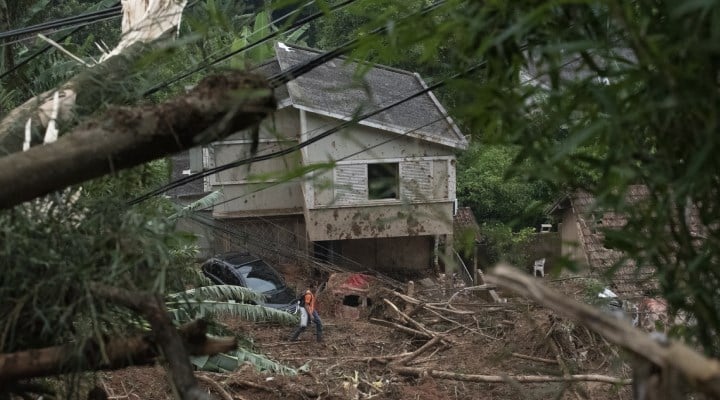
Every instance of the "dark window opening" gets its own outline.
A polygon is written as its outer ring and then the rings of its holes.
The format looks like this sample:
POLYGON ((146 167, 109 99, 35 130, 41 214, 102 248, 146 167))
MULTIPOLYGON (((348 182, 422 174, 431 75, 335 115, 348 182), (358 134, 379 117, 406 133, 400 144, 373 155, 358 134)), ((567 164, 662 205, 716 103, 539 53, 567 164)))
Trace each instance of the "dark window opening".
POLYGON ((354 295, 346 295, 343 299, 343 305, 348 306, 354 307, 358 307, 362 304, 361 301, 360 296, 354 295))
POLYGON ((374 164, 368 164, 368 197, 370 200, 383 199, 397 199, 399 192, 399 163, 376 163, 374 164))

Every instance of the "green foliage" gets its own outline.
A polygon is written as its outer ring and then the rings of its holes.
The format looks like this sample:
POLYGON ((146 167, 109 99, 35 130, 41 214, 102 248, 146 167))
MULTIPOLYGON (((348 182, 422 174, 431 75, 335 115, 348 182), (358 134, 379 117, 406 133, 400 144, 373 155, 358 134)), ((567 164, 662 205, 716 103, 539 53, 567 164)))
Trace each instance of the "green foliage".
MULTIPOLYGON (((258 322, 273 322, 289 325, 298 323, 298 316, 264 306, 264 297, 260 294, 243 287, 229 285, 213 285, 199 287, 168 295, 166 301, 168 310, 175 323, 179 324, 199 318, 226 316, 234 317, 251 323, 258 322)), ((244 341, 240 340, 240 349, 235 351, 208 356, 199 356, 191 357, 191 361, 198 369, 207 371, 224 372, 234 371, 244 363, 249 362, 259 370, 290 375, 297 375, 297 370, 279 364, 243 346, 244 341)), ((215 322, 215 331, 220 334, 226 334, 231 331, 225 325, 215 322)))
POLYGON ((174 232, 174 225, 164 221, 161 209, 126 209, 124 204, 110 198, 91 198, 86 194, 81 194, 80 199, 74 200, 74 190, 49 196, 0 213, 0 236, 2 244, 0 248, 0 264, 5 272, 0 279, 0 296, 3 300, 0 315, 0 350, 6 352, 65 343, 76 337, 99 336, 133 329, 135 318, 112 312, 115 306, 93 296, 87 284, 94 281, 131 290, 145 290, 162 292, 166 289, 168 279, 184 266, 170 250, 182 246, 182 241, 174 232))
POLYGON ((534 228, 525 228, 515 232, 507 225, 500 223, 486 223, 480 225, 480 233, 484 240, 486 245, 488 261, 493 265, 502 261, 518 266, 522 266, 527 265, 528 259, 526 248, 531 239, 535 234, 534 228))
POLYGON ((275 362, 263 356, 252 352, 241 350, 237 350, 229 353, 223 353, 211 356, 195 356, 191 357, 192 364, 197 368, 204 371, 219 372, 231 372, 236 370, 246 362, 248 362, 260 371, 267 371, 273 373, 292 376, 297 375, 298 369, 291 368, 275 362))
MULTIPOLYGON (((638 265, 654 265, 663 294, 674 309, 684 311, 702 322, 693 329, 708 353, 720 354, 716 333, 720 328, 720 292, 716 291, 720 273, 715 265, 720 249, 717 241, 720 215, 717 193, 720 158, 713 156, 720 145, 717 117, 720 106, 717 78, 719 69, 720 2, 632 2, 613 0, 598 2, 572 2, 550 1, 476 2, 448 0, 431 13, 403 22, 414 29, 392 29, 390 37, 379 39, 369 36, 363 39, 364 53, 402 53, 409 43, 422 43, 429 59, 449 59, 457 71, 480 61, 473 75, 451 86, 464 101, 454 111, 464 128, 482 139, 517 145, 522 149, 513 163, 532 162, 532 176, 571 188, 584 187, 598 195, 601 207, 617 209, 628 214, 630 221, 622 231, 609 234, 610 244, 637 261, 638 265), (631 208, 623 200, 626 187, 640 183, 652 191, 644 208, 631 208), (451 51, 430 44, 453 43, 451 51)), ((387 23, 383 16, 374 19, 376 24, 387 23)))
POLYGON ((503 222, 516 229, 529 226, 535 226, 544 221, 543 207, 550 203, 557 195, 546 182, 529 179, 530 166, 517 160, 519 150, 518 146, 486 145, 476 143, 468 150, 462 153, 458 159, 457 196, 461 203, 471 207, 477 219, 484 222, 503 222))

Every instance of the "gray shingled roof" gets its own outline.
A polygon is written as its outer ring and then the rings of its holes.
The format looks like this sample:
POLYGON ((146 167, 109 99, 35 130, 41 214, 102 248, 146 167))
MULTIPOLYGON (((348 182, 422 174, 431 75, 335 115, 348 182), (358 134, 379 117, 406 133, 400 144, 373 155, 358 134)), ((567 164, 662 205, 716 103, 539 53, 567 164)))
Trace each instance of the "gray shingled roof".
MULTIPOLYGON (((351 118, 361 106, 361 113, 372 111, 423 90, 426 86, 418 74, 382 66, 371 67, 360 79, 356 78, 357 63, 348 61, 344 58, 337 58, 318 67, 287 84, 291 103, 295 107, 329 116, 346 119, 351 118)), ((432 93, 427 93, 360 122, 362 124, 402 134, 417 129, 407 135, 458 148, 467 148, 467 141, 449 117, 432 93)), ((316 57, 321 51, 278 43, 275 48, 278 65, 283 71, 316 57)), ((271 70, 267 65, 264 69, 271 70)))

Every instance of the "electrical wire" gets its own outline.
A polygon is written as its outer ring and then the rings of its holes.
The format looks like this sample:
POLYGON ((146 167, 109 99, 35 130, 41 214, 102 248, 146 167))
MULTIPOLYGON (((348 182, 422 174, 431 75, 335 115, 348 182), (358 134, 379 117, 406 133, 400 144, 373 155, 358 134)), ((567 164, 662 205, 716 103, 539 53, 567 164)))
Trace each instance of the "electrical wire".
MULTIPOLYGON (((356 48, 360 41, 360 38, 355 38, 332 50, 323 53, 313 58, 274 75, 268 78, 268 82, 271 88, 276 88, 288 82, 297 78, 319 66, 331 60, 347 53, 356 48)), ((418 15, 419 16, 425 15, 433 11, 445 3, 445 0, 440 0, 422 9, 403 18, 400 22, 407 21, 410 17, 418 15)), ((386 24, 370 31, 367 35, 376 35, 384 33, 388 31, 388 25, 386 24)))
MULTIPOLYGON (((55 47, 49 44, 39 50, 24 59, 20 61, 11 68, 0 75, 0 80, 11 74, 40 55, 55 47)), ((84 26, 79 26, 81 27, 77 27, 70 32, 57 39, 56 42, 61 42, 65 40, 74 34, 80 31, 84 26)))
POLYGON ((358 122, 383 112, 400 104, 407 102, 441 86, 446 81, 442 81, 403 98, 394 102, 389 105, 355 117, 302 142, 284 149, 263 155, 255 156, 236 161, 229 163, 181 178, 162 187, 149 192, 129 202, 130 205, 134 205, 172 189, 183 185, 197 179, 232 168, 256 162, 263 161, 282 156, 295 152, 358 122))
POLYGON ((109 8, 75 16, 58 19, 51 21, 38 24, 27 27, 15 29, 3 32, 0 32, 0 40, 17 36, 30 35, 39 32, 66 27, 69 25, 76 26, 80 23, 89 22, 94 22, 111 17, 117 17, 121 15, 121 6, 113 6, 109 8))
MULTIPOLYGON (((236 50, 230 52, 211 61, 206 62, 176 77, 155 86, 143 93, 143 96, 148 96, 153 94, 192 75, 228 59, 238 54, 245 52, 274 38, 282 34, 285 34, 293 31, 308 23, 313 21, 325 15, 325 12, 320 11, 300 19, 296 21, 287 28, 273 32, 236 50)), ((331 7, 328 11, 334 12, 358 0, 346 0, 331 7)), ((276 24, 288 18, 292 13, 290 13, 273 21, 271 24, 276 24)), ((293 13, 301 11, 296 9, 293 13)))
MULTIPOLYGON (((54 46, 48 44, 43 47, 24 59, 20 61, 16 64, 10 69, 0 74, 0 80, 11 74, 37 57, 41 55, 54 47, 54 46)), ((57 42, 62 42, 71 36, 83 29, 87 25, 84 25, 77 27, 71 31, 60 37, 55 40, 57 42)), ((117 1, 112 7, 117 7, 122 3, 117 1)))
MULTIPOLYGON (((228 226, 228 223, 197 214, 188 217, 193 221, 210 228, 218 232, 226 238, 232 240, 241 247, 248 248, 249 245, 264 252, 273 252, 289 258, 302 260, 313 263, 321 263, 321 260, 305 252, 297 250, 290 250, 288 246, 280 246, 271 244, 271 242, 262 238, 257 238, 247 232, 239 232, 239 228, 232 226, 228 226)), ((361 264, 348 259, 356 265, 365 268, 361 264)))
MULTIPOLYGON (((305 147, 360 121, 371 117, 398 105, 407 102, 445 84, 444 80, 384 107, 358 116, 354 116, 349 120, 338 125, 333 128, 303 142, 285 149, 264 155, 255 156, 196 173, 172 182, 157 189, 149 192, 130 201, 130 205, 136 204, 197 179, 232 168, 254 162, 262 161, 286 155, 305 147)), ((348 51, 358 41, 354 39, 339 47, 321 54, 286 71, 271 76, 268 80, 278 85, 300 76, 310 71, 314 68, 340 55, 343 50, 348 51), (330 53, 334 57, 329 57, 330 53)), ((422 9, 420 13, 430 12, 445 1, 442 0, 422 9)), ((456 74, 450 80, 470 72, 469 70, 462 73, 456 74)), ((375 31, 382 31, 387 28, 380 28, 375 31)), ((471 69, 476 69, 480 66, 476 66, 471 69)))
MULTIPOLYGON (((421 126, 394 136, 378 143, 345 156, 339 159, 335 160, 335 162, 343 161, 383 145, 420 130, 435 123, 445 120, 447 118, 443 116, 427 123, 421 126)), ((257 193, 287 182, 285 181, 280 181, 278 182, 274 182, 262 187, 244 194, 237 196, 218 202, 206 207, 200 208, 194 211, 205 211, 216 206, 222 205, 257 193)))

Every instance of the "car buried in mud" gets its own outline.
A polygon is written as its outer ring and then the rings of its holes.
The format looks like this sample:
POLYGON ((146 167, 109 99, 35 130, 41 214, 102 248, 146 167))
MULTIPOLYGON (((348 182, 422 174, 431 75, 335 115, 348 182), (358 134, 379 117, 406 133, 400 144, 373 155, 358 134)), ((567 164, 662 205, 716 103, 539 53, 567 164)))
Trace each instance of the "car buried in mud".
POLYGON ((244 252, 228 252, 213 257, 204 262, 201 267, 202 273, 211 281, 216 284, 241 286, 263 295, 265 299, 264 306, 286 311, 293 313, 297 311, 296 294, 285 282, 282 276, 272 267, 257 256, 244 252))

